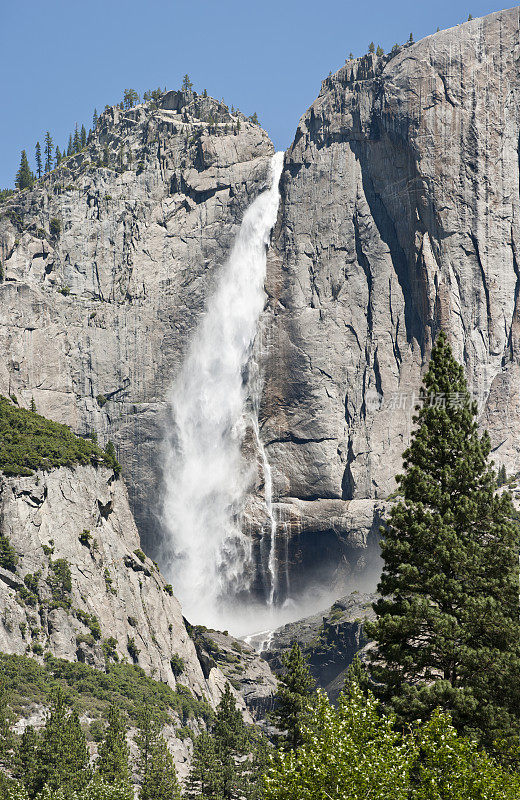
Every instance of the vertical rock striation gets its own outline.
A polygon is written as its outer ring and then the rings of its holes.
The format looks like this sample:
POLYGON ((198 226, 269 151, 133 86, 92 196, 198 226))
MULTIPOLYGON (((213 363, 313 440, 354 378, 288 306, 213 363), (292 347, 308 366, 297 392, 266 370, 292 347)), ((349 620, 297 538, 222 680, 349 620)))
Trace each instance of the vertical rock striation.
POLYGON ((520 13, 517 7, 436 34, 381 58, 371 55, 351 61, 324 81, 318 98, 302 118, 287 156, 281 186, 282 199, 268 266, 269 307, 264 321, 267 344, 265 389, 261 411, 261 432, 272 468, 278 510, 301 549, 314 552, 335 542, 337 553, 354 569, 375 525, 364 519, 359 540, 351 542, 354 525, 341 522, 357 503, 373 506, 375 519, 381 512, 381 500, 393 491, 403 449, 409 440, 413 400, 437 330, 444 328, 467 371, 470 387, 480 406, 481 422, 490 432, 495 460, 518 472, 520 404, 519 343, 519 257, 520 13))

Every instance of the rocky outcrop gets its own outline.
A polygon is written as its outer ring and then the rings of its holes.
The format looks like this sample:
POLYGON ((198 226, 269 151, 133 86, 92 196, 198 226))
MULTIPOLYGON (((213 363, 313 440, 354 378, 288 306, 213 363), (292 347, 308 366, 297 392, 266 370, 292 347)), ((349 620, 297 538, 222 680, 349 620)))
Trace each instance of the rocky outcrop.
POLYGON ((39 413, 68 425, 81 435, 95 429, 101 442, 113 439, 128 483, 131 503, 147 553, 156 553, 163 442, 168 429, 167 398, 170 385, 179 369, 192 331, 248 205, 265 186, 273 147, 265 131, 215 100, 192 93, 168 92, 159 103, 143 104, 127 111, 109 107, 102 115, 86 149, 65 161, 32 190, 15 194, 0 210, 0 254, 5 282, 0 283, 0 393, 14 395, 27 408, 33 396, 39 413))
POLYGON ((336 701, 343 687, 348 668, 357 654, 368 645, 363 630, 364 621, 376 618, 371 605, 377 596, 356 591, 338 600, 326 611, 284 626, 274 631, 267 648, 262 654, 275 672, 281 672, 283 668, 283 657, 290 649, 295 642, 299 644, 318 686, 324 689, 332 700, 336 701))
POLYGON ((216 705, 225 684, 223 673, 216 666, 204 673, 193 642, 186 629, 179 604, 155 563, 142 552, 124 484, 106 467, 58 468, 23 478, 2 478, 0 485, 0 531, 17 553, 18 561, 15 572, 3 568, 0 573, 0 652, 43 658, 46 653, 72 661, 78 660, 104 670, 105 663, 124 659, 138 664, 148 675, 175 688, 178 682, 188 687, 196 696, 216 705))
POLYGON ((277 689, 277 682, 267 662, 246 642, 229 635, 227 631, 218 631, 199 626, 189 626, 190 633, 194 640, 198 656, 205 671, 217 666, 224 676, 243 699, 254 720, 259 721, 265 720, 267 712, 273 708, 274 695, 277 689))
MULTIPOLYGON (((323 541, 339 541, 339 550, 354 569, 360 550, 351 546, 351 521, 345 534, 344 521, 360 501, 366 518, 371 503, 378 518, 381 499, 390 495, 412 427, 412 409, 435 335, 442 326, 465 368, 473 395, 480 405, 480 423, 490 431, 494 459, 511 473, 519 471, 519 286, 520 207, 519 189, 520 81, 519 8, 473 20, 381 57, 370 55, 351 61, 324 81, 318 98, 300 121, 294 142, 287 153, 281 187, 282 199, 268 262, 269 307, 264 319, 266 384, 261 409, 261 434, 273 472, 275 507, 283 520, 287 507, 304 514, 306 541, 314 539, 317 558, 323 541)), ((354 523, 366 545, 375 526, 367 519, 354 523)), ((298 575, 299 564, 291 563, 290 569, 298 575)))

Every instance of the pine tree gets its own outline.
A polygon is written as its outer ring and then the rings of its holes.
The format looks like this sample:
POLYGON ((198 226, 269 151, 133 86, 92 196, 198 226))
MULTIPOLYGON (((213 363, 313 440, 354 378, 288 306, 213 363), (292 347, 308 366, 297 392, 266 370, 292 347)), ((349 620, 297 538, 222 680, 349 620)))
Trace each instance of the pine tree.
POLYGON ((25 150, 22 150, 21 154, 20 165, 15 180, 15 186, 20 190, 31 188, 34 182, 34 176, 30 168, 25 150))
POLYGON ((27 726, 24 730, 18 746, 14 761, 13 776, 21 780, 28 794, 31 798, 37 794, 39 782, 38 775, 38 765, 37 750, 39 738, 33 726, 27 726))
POLYGON ((58 167, 62 159, 62 155, 58 145, 57 147, 56 145, 55 154, 55 166, 58 167))
POLYGON ((81 149, 81 139, 80 134, 78 129, 78 125, 76 122, 74 135, 72 141, 73 153, 78 153, 81 149))
POLYGON ((149 707, 144 707, 138 721, 138 732, 135 740, 138 748, 138 770, 141 777, 140 800, 180 800, 180 791, 176 776, 173 760, 165 741, 160 732, 160 726, 149 707))
POLYGON ((409 39, 409 43, 412 44, 414 43, 414 40, 413 33, 410 33, 409 39))
POLYGON ((497 484, 499 487, 502 486, 507 483, 507 475, 505 465, 501 465, 498 471, 497 476, 497 484))
POLYGON ((67 150, 67 157, 72 156, 74 151, 73 148, 73 143, 72 134, 70 134, 69 137, 68 145, 67 150))
POLYGON ((193 84, 188 74, 185 74, 183 78, 182 87, 182 91, 186 92, 190 92, 193 91, 193 84))
POLYGON ((85 736, 82 730, 77 713, 68 705, 62 689, 58 688, 51 696, 51 706, 44 729, 41 734, 36 751, 35 790, 40 792, 46 784, 52 791, 61 788, 66 798, 70 797, 74 791, 78 791, 86 786, 90 777, 89 756, 85 736))
POLYGON ((87 137, 86 130, 84 124, 82 124, 80 134, 80 146, 82 150, 86 145, 87 139, 87 137))
POLYGON ((221 698, 217 711, 213 728, 221 784, 220 789, 222 796, 225 800, 239 800, 244 781, 244 769, 239 767, 239 760, 248 750, 248 738, 244 722, 231 691, 229 683, 226 683, 225 690, 221 698))
POLYGON ((368 52, 372 54, 375 53, 375 46, 374 42, 371 42, 369 45, 368 52))
POLYGON ((290 651, 283 656, 284 671, 278 678, 278 687, 275 697, 276 704, 272 717, 275 724, 283 733, 279 740, 282 748, 295 750, 301 742, 300 723, 302 713, 308 706, 315 687, 315 682, 298 644, 294 643, 290 651))
POLYGON ((139 103, 139 96, 137 92, 133 89, 127 89, 124 91, 123 102, 123 108, 126 110, 130 109, 139 103))
POLYGON ((384 51, 382 47, 379 45, 378 45, 376 50, 376 54, 379 58, 380 57, 384 55, 384 51))
POLYGON ((212 800, 221 797, 220 790, 222 779, 220 765, 218 760, 214 738, 208 733, 204 732, 198 736, 195 741, 189 776, 185 786, 184 795, 187 800, 212 800))
POLYGON ((95 132, 98 122, 98 115, 96 107, 94 110, 93 116, 92 127, 92 131, 95 132))
POLYGON ((471 12, 468 16, 468 21, 471 21, 473 18, 471 12))
POLYGON ((117 708, 113 705, 109 707, 108 718, 108 723, 103 740, 99 747, 98 756, 95 767, 96 775, 108 783, 118 783, 126 785, 130 785, 129 750, 126 738, 126 728, 121 715, 117 708))
POLYGON ((40 179, 42 175, 42 165, 41 146, 38 140, 35 147, 35 158, 36 162, 37 174, 38 179, 40 179))
POLYGON ((34 396, 32 396, 31 399, 30 407, 30 411, 36 413, 37 411, 36 405, 35 403, 34 396))
POLYGON ((15 738, 11 730, 11 722, 8 704, 7 692, 4 680, 0 678, 0 766, 5 769, 9 767, 12 762, 15 742, 15 738))
POLYGON ((429 368, 424 378, 411 444, 404 454, 404 474, 397 478, 401 498, 391 509, 381 545, 384 564, 379 590, 382 597, 374 605, 378 620, 366 626, 366 633, 376 640, 378 646, 373 659, 373 675, 381 698, 396 711, 401 721, 426 718, 437 705, 450 711, 457 729, 476 735, 488 746, 497 738, 506 740, 520 733, 520 636, 518 588, 519 530, 509 494, 496 495, 496 477, 488 462, 490 443, 486 433, 479 438, 476 420, 477 407, 469 395, 462 367, 455 360, 445 335, 440 333, 432 352, 429 368))
POLYGON ((149 768, 142 783, 140 794, 140 800, 180 800, 181 796, 173 759, 166 742, 162 736, 158 736, 152 747, 149 764, 149 768))
POLYGON ((53 158, 54 151, 53 148, 53 140, 49 131, 47 131, 45 135, 44 145, 45 165, 45 172, 49 172, 52 170, 53 158))

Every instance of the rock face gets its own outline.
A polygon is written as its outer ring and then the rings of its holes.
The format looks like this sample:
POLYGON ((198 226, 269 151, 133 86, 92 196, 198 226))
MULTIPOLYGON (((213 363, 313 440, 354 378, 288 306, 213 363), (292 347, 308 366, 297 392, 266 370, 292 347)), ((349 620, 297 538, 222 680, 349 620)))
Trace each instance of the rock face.
POLYGON ((99 668, 104 668, 105 658, 134 660, 151 676, 175 688, 177 680, 188 687, 198 696, 216 705, 225 682, 222 673, 216 668, 204 674, 193 643, 186 629, 179 604, 156 566, 140 549, 138 532, 129 507, 126 489, 109 469, 89 467, 56 469, 21 478, 3 478, 0 485, 0 531, 19 555, 15 573, 4 569, 0 570, 0 651, 41 657, 47 652, 64 659, 82 661, 99 668), (179 662, 183 666, 177 679, 174 673, 179 662))
MULTIPOLYGON (((517 473, 520 448, 520 275, 519 262, 520 12, 517 8, 474 20, 379 57, 371 54, 349 62, 324 81, 319 97, 302 118, 287 157, 281 183, 281 205, 268 260, 267 303, 258 344, 265 381, 260 411, 260 434, 272 470, 274 510, 277 520, 277 600, 329 581, 334 598, 376 575, 378 526, 412 428, 412 408, 437 330, 444 327, 479 403, 481 424, 490 431, 495 460, 517 473)), ((95 429, 102 441, 115 440, 146 551, 158 553, 161 447, 168 425, 166 397, 184 356, 187 343, 247 205, 264 188, 273 147, 264 131, 212 99, 171 91, 155 106, 106 110, 87 149, 66 161, 34 190, 16 194, 1 207, 0 248, 5 281, 0 286, 0 392, 12 393, 28 406, 33 395, 39 411, 82 432, 95 429)), ((254 444, 245 442, 252 462, 258 462, 256 489, 247 505, 246 523, 253 536, 270 527, 265 501, 265 467, 254 444)))
POLYGON ((265 186, 273 147, 265 131, 215 100, 190 93, 168 92, 159 104, 150 103, 130 109, 108 108, 101 116, 94 135, 84 151, 66 160, 34 189, 13 196, 0 212, 0 255, 5 280, 0 285, 0 394, 14 394, 27 408, 33 396, 39 413, 69 425, 80 435, 94 429, 102 442, 113 439, 128 482, 131 503, 146 551, 155 554, 162 460, 161 448, 168 427, 166 394, 181 364, 191 332, 200 315, 218 267, 224 261, 247 206, 265 186))
POLYGON ((283 671, 282 657, 291 647, 294 642, 298 642, 309 664, 310 670, 319 687, 325 689, 331 700, 336 700, 344 685, 346 673, 356 654, 366 647, 367 643, 363 631, 363 622, 376 618, 371 606, 377 596, 356 591, 338 600, 326 611, 284 626, 275 630, 263 655, 275 672, 283 671))
MULTIPOLYGON (((260 417, 261 434, 273 472, 275 505, 282 521, 288 507, 294 532, 319 557, 321 542, 334 542, 354 570, 363 544, 370 542, 369 504, 378 518, 382 499, 392 493, 412 424, 412 408, 436 333, 442 327, 448 334, 457 358, 464 363, 471 390, 479 403, 481 425, 489 429, 495 461, 513 472, 519 471, 519 420, 520 220, 519 183, 520 89, 519 8, 458 25, 381 58, 371 55, 351 61, 323 82, 319 97, 302 118, 286 160, 281 186, 282 200, 268 263, 269 306, 264 321, 266 382, 260 417), (344 523, 362 501, 365 521, 344 523), (360 534, 353 548, 351 532, 357 525, 360 534)), ((294 560, 289 570, 298 575, 300 567, 294 560)))
POLYGON ((229 635, 227 631, 217 631, 198 626, 190 630, 201 663, 205 672, 216 666, 243 699, 253 718, 257 721, 265 720, 266 713, 272 709, 274 695, 277 689, 277 682, 267 662, 247 643, 229 635))

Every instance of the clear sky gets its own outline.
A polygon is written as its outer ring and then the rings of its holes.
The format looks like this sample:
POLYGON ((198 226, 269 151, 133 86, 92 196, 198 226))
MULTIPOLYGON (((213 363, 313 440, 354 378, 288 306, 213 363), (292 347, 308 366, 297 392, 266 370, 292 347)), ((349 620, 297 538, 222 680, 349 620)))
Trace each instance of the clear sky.
POLYGON ((492 0, 368 0, 364 2, 345 0, 84 0, 0 0, 0 71, 2 90, 0 113, 0 188, 13 186, 21 149, 25 149, 34 168, 34 144, 48 128, 61 149, 76 122, 90 126, 93 109, 120 101, 125 88, 134 88, 140 93, 154 87, 179 88, 184 73, 188 72, 197 91, 203 90, 250 115, 255 110, 278 149, 285 149, 291 142, 299 117, 313 101, 324 77, 341 66, 351 50, 355 56, 365 53, 371 40, 387 50, 413 33, 415 40, 466 20, 470 12, 474 18, 505 7, 492 0))

